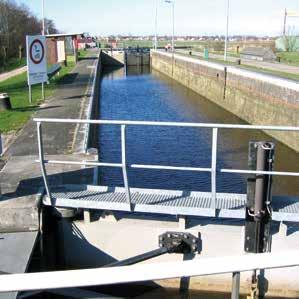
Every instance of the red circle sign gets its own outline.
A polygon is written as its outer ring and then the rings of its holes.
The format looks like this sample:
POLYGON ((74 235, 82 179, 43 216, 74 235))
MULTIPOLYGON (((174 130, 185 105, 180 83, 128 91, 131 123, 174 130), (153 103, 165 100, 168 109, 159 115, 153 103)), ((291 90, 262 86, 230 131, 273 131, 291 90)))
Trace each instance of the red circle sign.
POLYGON ((39 39, 36 39, 31 43, 29 52, 30 56, 30 60, 31 59, 33 63, 37 64, 41 63, 44 57, 45 53, 44 47, 42 43, 39 39))

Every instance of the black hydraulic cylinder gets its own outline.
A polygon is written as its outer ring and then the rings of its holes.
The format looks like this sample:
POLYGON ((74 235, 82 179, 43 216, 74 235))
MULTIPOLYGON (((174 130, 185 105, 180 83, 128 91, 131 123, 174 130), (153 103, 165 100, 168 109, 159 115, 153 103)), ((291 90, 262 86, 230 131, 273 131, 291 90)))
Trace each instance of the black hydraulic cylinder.
MULTIPOLYGON (((265 209, 267 208, 267 204, 270 199, 271 195, 270 193, 271 189, 272 180, 270 175, 262 174, 257 174, 256 178, 255 191, 254 216, 256 221, 260 221, 265 214, 265 209)), ((257 144, 257 148, 256 171, 272 171, 272 153, 274 146, 272 143, 263 142, 259 142, 257 144)))
MULTIPOLYGON (((244 248, 246 252, 259 253, 269 250, 270 238, 271 207, 271 199, 272 177, 270 174, 262 174, 250 175, 248 179, 247 188, 246 222, 245 225, 245 241, 244 248)), ((249 147, 249 167, 251 170, 262 171, 272 171, 274 156, 274 144, 270 142, 250 142, 249 147)))
POLYGON ((201 248, 200 232, 198 238, 189 233, 181 232, 166 232, 159 236, 159 248, 127 259, 121 261, 117 261, 104 266, 105 267, 111 267, 132 265, 137 263, 142 262, 167 253, 187 254, 190 253, 200 252, 201 248))
POLYGON ((104 266, 105 267, 110 267, 123 266, 132 265, 137 263, 142 262, 149 259, 168 253, 169 250, 167 248, 163 247, 157 249, 129 258, 121 261, 117 261, 104 266))

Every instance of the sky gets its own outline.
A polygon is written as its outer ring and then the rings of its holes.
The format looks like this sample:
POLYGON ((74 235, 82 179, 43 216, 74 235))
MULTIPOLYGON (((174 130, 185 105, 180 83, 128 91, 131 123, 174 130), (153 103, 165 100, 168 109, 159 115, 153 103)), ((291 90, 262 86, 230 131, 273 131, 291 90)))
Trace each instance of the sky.
MULTIPOLYGON (((150 35, 155 33, 155 23, 156 7, 158 7, 158 35, 172 35, 172 5, 167 3, 163 0, 45 0, 45 17, 54 20, 58 29, 63 32, 88 32, 92 35, 128 34, 137 35, 150 35)), ((265 35, 276 36, 282 34, 284 8, 299 12, 299 0, 230 0, 229 35, 244 34, 261 36, 265 35)), ((175 0, 175 35, 225 35, 227 0, 175 0)), ((41 0, 16 0, 16 2, 26 4, 37 16, 41 17, 41 0)), ((287 28, 294 33, 299 34, 299 18, 287 18, 287 28)))

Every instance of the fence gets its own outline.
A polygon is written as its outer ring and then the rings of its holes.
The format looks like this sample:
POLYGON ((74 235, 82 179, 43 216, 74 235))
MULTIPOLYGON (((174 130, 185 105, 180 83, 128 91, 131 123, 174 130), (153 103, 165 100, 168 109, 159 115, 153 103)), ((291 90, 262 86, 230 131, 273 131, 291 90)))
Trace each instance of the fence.
POLYGON ((175 278, 186 277, 233 273, 232 298, 239 298, 239 286, 240 272, 250 271, 262 269, 268 269, 299 266, 299 250, 290 251, 275 253, 250 254, 238 256, 203 258, 187 261, 156 263, 107 268, 101 268, 78 270, 59 271, 35 273, 0 275, 0 292, 41 290, 63 288, 108 285, 123 283, 127 283, 175 278))

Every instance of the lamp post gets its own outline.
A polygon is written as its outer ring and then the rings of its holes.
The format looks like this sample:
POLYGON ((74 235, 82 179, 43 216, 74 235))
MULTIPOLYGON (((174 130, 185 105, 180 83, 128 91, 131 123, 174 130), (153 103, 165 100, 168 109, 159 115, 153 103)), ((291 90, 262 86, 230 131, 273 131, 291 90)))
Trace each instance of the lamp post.
MULTIPOLYGON (((42 35, 45 36, 45 2, 46 1, 42 0, 42 35)), ((42 99, 45 100, 45 90, 44 81, 42 84, 42 99)))
POLYGON ((156 0, 156 7, 155 22, 155 39, 154 46, 155 50, 157 50, 158 38, 158 32, 157 34, 158 28, 158 1, 160 0, 156 0))
POLYGON ((174 9, 175 1, 173 0, 165 0, 166 3, 172 4, 172 28, 173 26, 172 31, 172 53, 174 53, 174 40, 175 28, 175 24, 174 9))
POLYGON ((45 35, 45 4, 44 0, 42 0, 42 35, 45 35))
POLYGON ((227 58, 227 54, 228 40, 229 22, 229 14, 230 0, 227 0, 227 12, 226 27, 225 45, 224 54, 224 59, 226 62, 227 58))

